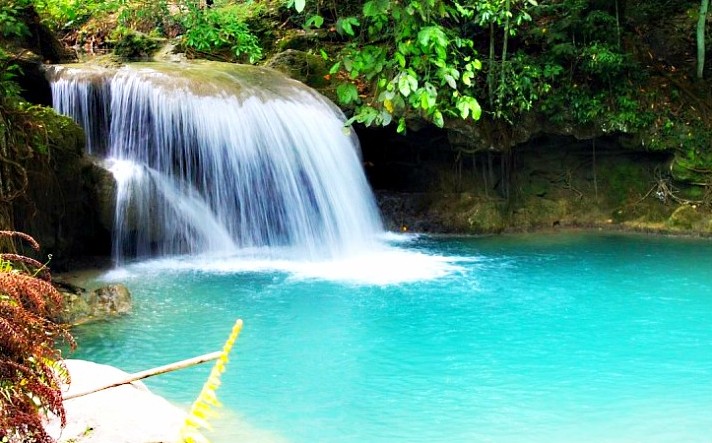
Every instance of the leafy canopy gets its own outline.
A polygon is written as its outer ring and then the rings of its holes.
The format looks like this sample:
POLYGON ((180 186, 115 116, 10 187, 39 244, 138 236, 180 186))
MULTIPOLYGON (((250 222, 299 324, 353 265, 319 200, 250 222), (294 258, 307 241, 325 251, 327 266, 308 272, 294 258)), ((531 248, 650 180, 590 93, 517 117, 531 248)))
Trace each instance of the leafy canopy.
MULTIPOLYGON (((349 123, 356 121, 368 125, 377 124, 386 126, 397 119, 399 133, 406 129, 406 119, 423 118, 442 128, 445 118, 479 119, 482 111, 475 94, 475 78, 482 65, 466 26, 476 12, 470 2, 451 0, 413 0, 407 1, 371 0, 363 3, 360 16, 339 17, 335 24, 336 31, 350 40, 331 69, 331 73, 342 80, 336 91, 341 104, 355 106, 355 114, 349 123)), ((321 21, 311 18, 312 25, 319 25, 321 21)))

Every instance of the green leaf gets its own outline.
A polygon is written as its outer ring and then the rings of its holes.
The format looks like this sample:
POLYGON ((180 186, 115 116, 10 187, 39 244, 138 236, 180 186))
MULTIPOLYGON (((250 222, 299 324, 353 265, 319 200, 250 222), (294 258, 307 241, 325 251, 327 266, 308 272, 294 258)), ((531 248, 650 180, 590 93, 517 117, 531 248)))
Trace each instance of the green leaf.
POLYGON ((443 48, 448 45, 447 38, 445 34, 442 29, 438 26, 429 26, 422 28, 418 35, 418 41, 422 46, 427 47, 432 42, 436 47, 443 48))
POLYGON ((397 62, 401 67, 401 68, 405 68, 406 64, 406 60, 404 56, 401 52, 396 52, 394 55, 394 57, 397 62))
POLYGON ((453 77, 453 76, 448 74, 444 76, 444 78, 445 82, 453 89, 457 89, 457 85, 456 81, 453 77))
POLYGON ((398 89, 403 96, 404 97, 408 97, 413 90, 418 88, 418 81, 413 78, 407 74, 401 74, 398 78, 398 89), (413 83, 411 80, 415 80, 415 88, 412 88, 413 83))
POLYGON ((304 10, 306 2, 306 0, 295 0, 294 4, 296 11, 300 13, 304 10))
POLYGON ((460 111, 460 115, 462 119, 467 119, 471 115, 472 119, 477 120, 481 117, 481 108, 479 104, 475 98, 468 96, 464 96, 459 98, 456 104, 456 108, 460 111))
POLYGON ((344 18, 339 18, 336 25, 337 32, 342 35, 354 36, 355 34, 353 27, 361 25, 359 21, 356 17, 348 17, 344 18))
POLYGON ((427 93, 425 91, 421 91, 420 94, 420 106, 423 110, 427 110, 429 107, 429 102, 427 93))
POLYGON ((442 113, 438 110, 435 110, 433 114, 433 123, 437 126, 441 128, 444 126, 444 121, 442 113))
POLYGON ((384 14, 388 11, 390 3, 389 0, 372 0, 364 3, 362 10, 364 17, 375 17, 384 14))
POLYGON ((319 28, 323 25, 324 21, 323 17, 317 14, 315 14, 308 18, 305 24, 306 29, 307 28, 314 26, 313 27, 319 28))
POLYGON ((401 117, 398 124, 397 131, 400 135, 401 134, 405 133, 406 129, 406 125, 405 118, 401 117))
POLYGON ((347 104, 358 101, 358 91, 355 85, 351 83, 343 83, 338 86, 336 92, 337 92, 337 96, 340 102, 346 105, 347 104))

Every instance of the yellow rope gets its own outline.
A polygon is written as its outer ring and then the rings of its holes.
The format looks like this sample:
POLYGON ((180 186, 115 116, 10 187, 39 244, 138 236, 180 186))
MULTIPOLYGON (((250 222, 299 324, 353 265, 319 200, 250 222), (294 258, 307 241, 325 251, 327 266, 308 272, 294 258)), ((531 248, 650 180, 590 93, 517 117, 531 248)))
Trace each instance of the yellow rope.
POLYGON ((244 323, 239 318, 233 327, 230 335, 223 347, 221 356, 216 362, 198 397, 192 405, 188 415, 180 432, 180 443, 208 443, 209 441, 206 437, 201 434, 200 429, 211 429, 208 419, 213 415, 212 409, 222 406, 217 399, 216 392, 220 385, 220 377, 225 371, 228 360, 229 354, 237 339, 244 323))

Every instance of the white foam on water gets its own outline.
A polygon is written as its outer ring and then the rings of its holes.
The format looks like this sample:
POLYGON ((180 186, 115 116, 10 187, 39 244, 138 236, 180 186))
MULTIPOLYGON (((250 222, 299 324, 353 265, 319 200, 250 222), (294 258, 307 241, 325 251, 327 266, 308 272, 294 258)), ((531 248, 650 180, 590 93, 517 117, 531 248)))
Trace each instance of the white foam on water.
POLYGON ((462 271, 458 257, 448 257, 384 245, 369 251, 342 258, 308 261, 289 258, 290 251, 282 251, 283 258, 278 257, 273 249, 263 250, 244 250, 237 254, 220 256, 209 255, 166 257, 132 263, 112 270, 102 276, 101 280, 127 280, 157 273, 168 273, 199 272, 217 274, 260 273, 274 272, 287 274, 289 278, 301 280, 318 280, 357 285, 391 285, 411 283, 438 279, 462 271))

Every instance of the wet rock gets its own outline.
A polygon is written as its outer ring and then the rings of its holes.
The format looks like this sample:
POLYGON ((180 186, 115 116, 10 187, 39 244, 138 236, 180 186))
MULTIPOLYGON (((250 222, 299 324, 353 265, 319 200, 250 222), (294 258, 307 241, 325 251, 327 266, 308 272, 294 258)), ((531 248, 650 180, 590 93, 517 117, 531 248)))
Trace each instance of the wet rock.
POLYGON ((111 232, 113 228, 116 205, 116 196, 117 192, 116 187, 116 180, 112 173, 103 165, 97 162, 93 162, 87 172, 89 181, 92 185, 95 195, 94 194, 97 210, 99 225, 108 232, 111 232))
POLYGON ((112 318, 130 313, 132 309, 132 299, 129 291, 123 284, 112 284, 92 290, 88 290, 65 282, 56 282, 65 299, 64 311, 57 320, 61 322, 75 325, 112 318))

